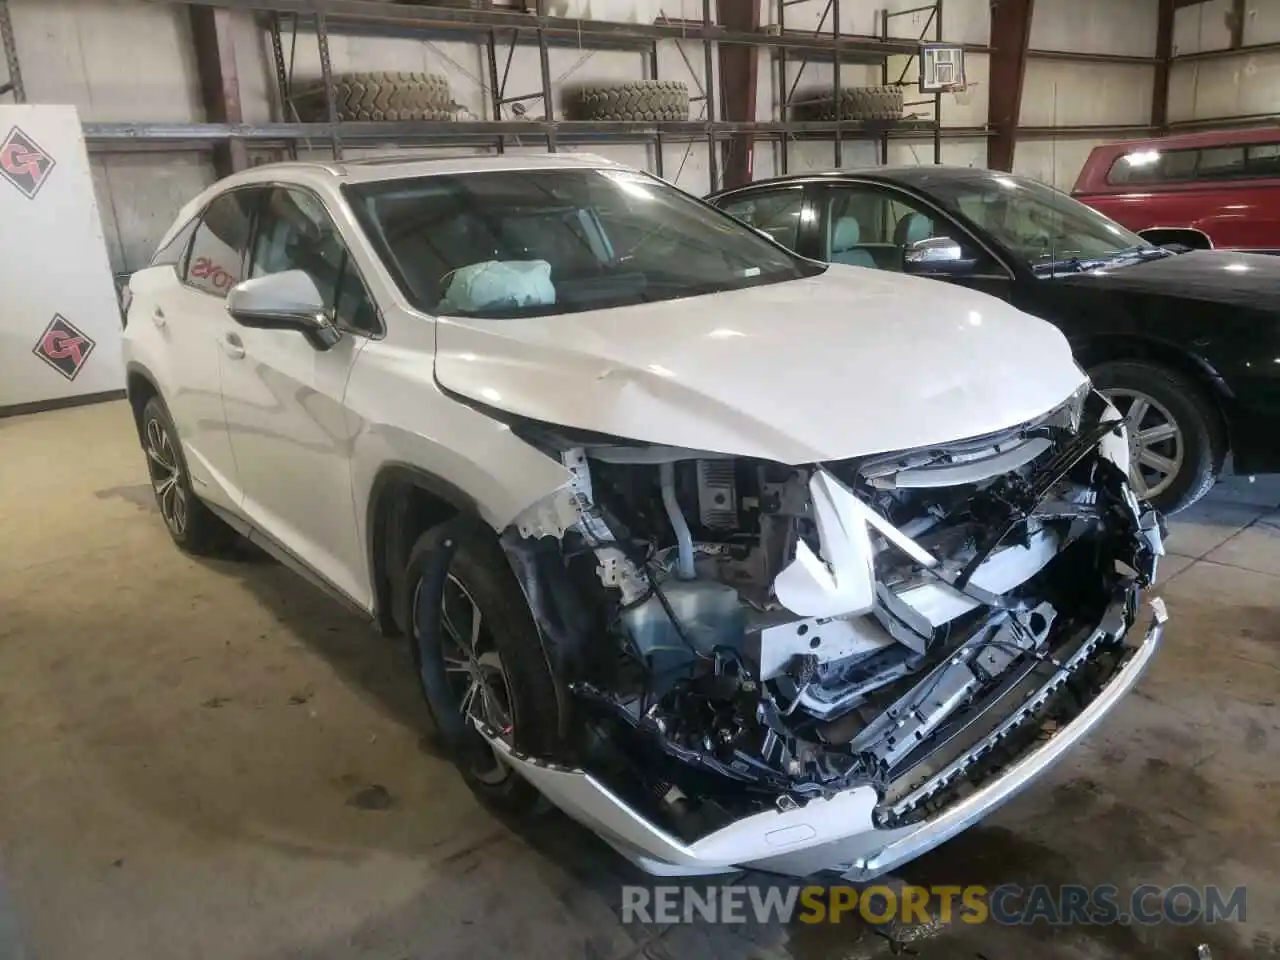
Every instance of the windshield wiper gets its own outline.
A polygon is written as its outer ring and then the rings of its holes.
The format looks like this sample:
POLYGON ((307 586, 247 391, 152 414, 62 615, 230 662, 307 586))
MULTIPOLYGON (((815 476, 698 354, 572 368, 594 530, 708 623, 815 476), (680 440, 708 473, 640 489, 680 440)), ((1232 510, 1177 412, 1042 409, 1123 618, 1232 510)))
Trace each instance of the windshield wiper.
POLYGON ((1037 276, 1055 276, 1061 274, 1078 273, 1097 265, 1097 261, 1084 261, 1077 257, 1032 265, 1032 271, 1037 276))
POLYGON ((1109 261, 1124 258, 1137 257, 1143 260, 1160 259, 1175 254, 1160 247, 1145 245, 1131 247, 1116 251, 1105 258, 1109 261))
POLYGON ((1173 253, 1158 247, 1144 245, 1120 249, 1104 256, 1086 259, 1078 257, 1032 265, 1033 272, 1038 276, 1052 276, 1085 272, 1109 266, 1113 266, 1123 261, 1146 261, 1174 255, 1173 253))

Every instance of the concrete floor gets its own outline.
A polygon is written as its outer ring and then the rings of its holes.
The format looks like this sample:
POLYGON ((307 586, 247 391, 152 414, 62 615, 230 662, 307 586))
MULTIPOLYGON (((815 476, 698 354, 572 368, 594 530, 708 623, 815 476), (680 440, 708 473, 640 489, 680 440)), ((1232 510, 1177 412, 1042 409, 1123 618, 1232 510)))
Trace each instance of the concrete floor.
MULTIPOLYGON (((554 813, 517 832, 477 806, 448 763, 433 754, 405 648, 384 640, 274 562, 216 563, 190 560, 173 549, 154 509, 125 405, 115 403, 0 421, 0 956, 43 958, 382 958, 440 957, 833 959, 887 955, 899 945, 856 922, 829 927, 624 926, 618 919, 619 886, 639 877, 593 838, 554 813)), ((1209 927, 949 929, 905 947, 924 957, 1194 957, 1197 943, 1210 943, 1215 959, 1280 955, 1280 483, 1231 481, 1175 526, 1162 589, 1173 616, 1164 651, 1138 690, 1066 764, 996 817, 905 870, 906 880, 967 883, 1248 884, 1246 923, 1209 927)))

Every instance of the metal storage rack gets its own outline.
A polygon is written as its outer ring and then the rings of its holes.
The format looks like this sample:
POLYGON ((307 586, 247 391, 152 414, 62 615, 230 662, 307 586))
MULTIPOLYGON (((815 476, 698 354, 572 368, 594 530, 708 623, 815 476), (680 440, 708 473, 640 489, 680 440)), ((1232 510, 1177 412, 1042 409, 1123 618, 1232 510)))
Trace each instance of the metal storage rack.
POLYGON ((8 78, 0 87, 0 95, 11 93, 16 103, 25 102, 25 94, 8 7, 8 0, 0 0, 0 44, 3 48, 8 78))
MULTIPOLYGON (((890 79, 889 58, 894 55, 916 56, 930 27, 935 26, 936 39, 941 40, 942 0, 898 12, 877 11, 880 28, 879 38, 841 33, 840 0, 827 0, 814 32, 787 31, 786 9, 812 0, 775 0, 776 36, 784 40, 799 41, 825 40, 827 22, 830 17, 830 59, 833 69, 832 97, 839 104, 842 87, 840 66, 845 63, 880 64, 883 86, 902 85, 909 68, 904 68, 895 82, 890 79), (890 38, 891 19, 925 11, 930 15, 917 41, 890 38)), ((929 100, 905 102, 907 107, 930 103, 935 107, 932 120, 867 121, 841 120, 839 108, 829 131, 833 137, 834 165, 842 166, 843 139, 876 139, 880 145, 880 163, 887 163, 888 141, 893 136, 931 136, 934 143, 934 163, 941 163, 941 95, 936 95, 929 100)), ((793 61, 788 52, 795 48, 793 43, 783 43, 773 47, 773 64, 781 118, 785 123, 795 104, 795 93, 813 56, 806 51, 800 58, 800 69, 793 80, 788 77, 788 69, 793 61)), ((781 173, 788 173, 788 143, 794 130, 781 136, 778 161, 781 173)))
MULTIPOLYGON (((932 26, 934 33, 933 42, 942 43, 942 28, 943 0, 935 0, 934 3, 894 12, 885 9, 880 11, 881 37, 888 41, 891 19, 928 11, 929 15, 920 32, 918 40, 923 43, 932 26)), ((934 164, 942 164, 942 93, 936 93, 924 100, 906 100, 903 107, 933 104, 933 122, 932 126, 934 157, 934 164)), ((881 163, 888 163, 888 136, 881 139, 881 163)), ((890 85, 890 68, 887 58, 882 67, 883 84, 890 85)), ((902 85, 910 67, 904 67, 895 82, 902 85)))
MULTIPOLYGON (((260 17, 271 36, 275 71, 282 103, 287 103, 292 83, 283 45, 287 29, 292 42, 300 32, 314 33, 330 113, 327 123, 276 122, 264 124, 177 123, 85 123, 85 133, 92 148, 118 150, 207 145, 230 140, 265 146, 325 141, 339 158, 345 146, 401 145, 506 147, 513 138, 539 138, 553 152, 560 144, 641 143, 653 145, 660 165, 663 142, 707 141, 712 186, 719 182, 718 143, 738 133, 781 142, 801 136, 835 136, 837 155, 841 138, 940 135, 936 120, 865 123, 854 121, 796 121, 784 116, 771 122, 719 121, 712 44, 739 44, 771 48, 783 64, 788 54, 843 62, 886 63, 891 54, 917 54, 919 43, 882 37, 729 30, 714 23, 711 0, 703 0, 701 20, 637 24, 546 16, 546 0, 538 0, 536 13, 383 4, 368 0, 158 0, 169 3, 249 11, 260 17), (337 121, 329 37, 348 32, 475 39, 485 50, 490 105, 495 117, 511 102, 538 99, 551 107, 556 91, 550 75, 548 49, 558 44, 590 49, 629 49, 647 52, 648 79, 656 79, 659 41, 703 41, 702 85, 705 117, 684 122, 558 121, 550 108, 543 119, 424 122, 361 122, 337 121), (520 44, 537 45, 541 71, 540 92, 507 97, 503 53, 509 66, 512 51, 520 44)), ((828 0, 838 18, 838 0, 828 0)))

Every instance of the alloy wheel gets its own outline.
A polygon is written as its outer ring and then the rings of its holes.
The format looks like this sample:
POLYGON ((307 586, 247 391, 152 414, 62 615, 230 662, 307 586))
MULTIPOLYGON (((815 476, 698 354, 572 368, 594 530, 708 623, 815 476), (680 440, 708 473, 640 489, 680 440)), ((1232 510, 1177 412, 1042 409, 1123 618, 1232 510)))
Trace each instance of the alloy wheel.
MULTIPOLYGON (((502 661, 478 605, 468 590, 453 574, 448 574, 441 600, 440 615, 447 642, 441 647, 446 678, 455 696, 459 711, 467 721, 490 728, 509 741, 513 728, 510 692, 502 661)), ((511 772, 499 751, 492 747, 492 762, 477 762, 472 765, 472 772, 476 779, 491 785, 501 783, 511 772)))
POLYGON ((151 481, 162 517, 173 534, 180 537, 186 532, 188 514, 187 494, 182 474, 182 466, 169 432, 161 421, 153 418, 147 422, 145 432, 145 447, 151 481))
POLYGON ((1168 409, 1152 397, 1140 391, 1114 388, 1104 391, 1107 397, 1125 419, 1129 439, 1130 461, 1130 480, 1136 494, 1143 499, 1152 499, 1163 493, 1174 483, 1183 466, 1185 455, 1183 432, 1168 409))

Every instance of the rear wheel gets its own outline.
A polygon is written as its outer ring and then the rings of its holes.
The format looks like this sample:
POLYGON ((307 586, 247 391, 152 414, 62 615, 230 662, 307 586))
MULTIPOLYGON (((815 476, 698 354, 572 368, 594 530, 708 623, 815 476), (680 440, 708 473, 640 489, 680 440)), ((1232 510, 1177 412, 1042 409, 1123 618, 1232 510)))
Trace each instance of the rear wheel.
POLYGON ((213 513, 193 492, 189 473, 176 428, 164 404, 158 396, 152 396, 143 407, 140 430, 151 482, 159 510, 172 539, 182 550, 197 555, 216 556, 228 554, 240 542, 238 534, 213 513))
POLYGON ((1116 407, 1126 421, 1130 445, 1130 477, 1135 493, 1168 515, 1187 508, 1207 494, 1215 482, 1225 441, 1216 409, 1198 385, 1186 377, 1165 367, 1130 361, 1102 363, 1090 372, 1095 385, 1116 407))
POLYGON ((415 544, 406 571, 407 614, 421 686, 440 737, 473 792, 485 802, 509 813, 527 813, 537 805, 538 792, 505 763, 502 753, 477 732, 483 724, 517 750, 544 757, 556 755, 558 707, 552 677, 525 598, 491 530, 471 518, 457 518, 426 532, 415 544))

